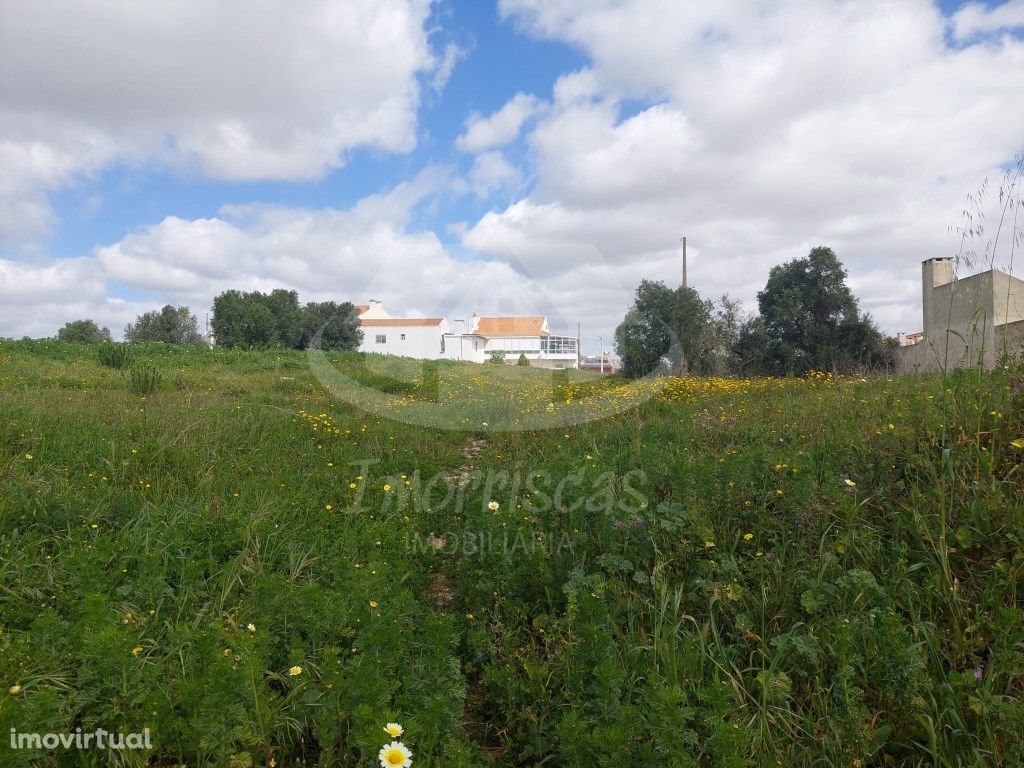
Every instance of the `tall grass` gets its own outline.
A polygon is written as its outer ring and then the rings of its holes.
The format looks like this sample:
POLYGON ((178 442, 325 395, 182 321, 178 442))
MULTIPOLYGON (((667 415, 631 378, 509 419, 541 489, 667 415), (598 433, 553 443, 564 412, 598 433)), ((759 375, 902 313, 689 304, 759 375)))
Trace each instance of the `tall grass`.
MULTIPOLYGON (((137 347, 133 357, 176 385, 142 401, 124 376, 97 363, 94 348, 4 341, 0 356, 0 732, 152 728, 155 753, 120 758, 133 765, 372 765, 389 721, 401 722, 416 765, 975 766, 1015 766, 1024 763, 1024 610, 1024 448, 1024 369, 866 380, 816 377, 800 382, 675 381, 636 409, 583 425, 533 432, 428 430, 358 411, 328 396, 297 353, 137 347), (465 478, 454 503, 432 476, 465 478), (459 547, 414 546, 431 536, 461 542, 459 547)), ((588 388, 615 387, 614 380, 559 382, 531 369, 443 365, 412 375, 339 354, 330 361, 356 380, 393 387, 401 402, 451 390, 486 403, 492 383, 479 370, 494 368, 532 404, 556 397, 586 403, 588 388)), ((0 739, 0 765, 108 765, 108 755, 11 751, 0 739)))

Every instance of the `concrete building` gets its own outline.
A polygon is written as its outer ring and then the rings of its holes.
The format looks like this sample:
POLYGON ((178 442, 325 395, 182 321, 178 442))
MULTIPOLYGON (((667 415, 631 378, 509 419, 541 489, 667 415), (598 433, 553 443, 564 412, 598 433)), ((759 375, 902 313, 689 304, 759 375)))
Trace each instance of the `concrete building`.
POLYGON ((953 258, 926 259, 922 265, 923 331, 899 336, 896 365, 901 372, 942 370, 950 368, 981 365, 990 369, 1006 354, 1018 355, 1024 346, 1024 281, 996 269, 992 269, 960 279, 955 278, 953 258))

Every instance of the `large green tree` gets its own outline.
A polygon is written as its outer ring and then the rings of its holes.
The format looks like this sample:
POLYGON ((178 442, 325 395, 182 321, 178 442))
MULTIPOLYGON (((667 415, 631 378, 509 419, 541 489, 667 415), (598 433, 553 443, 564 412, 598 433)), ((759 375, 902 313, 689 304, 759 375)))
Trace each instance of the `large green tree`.
POLYGON ((127 325, 124 333, 125 341, 132 343, 150 341, 177 344, 199 344, 204 340, 198 330, 198 322, 187 306, 174 307, 168 304, 160 310, 154 310, 140 315, 135 322, 127 325))
POLYGON ((712 315, 714 304, 700 297, 694 289, 682 287, 671 289, 661 282, 644 280, 637 288, 633 304, 615 333, 616 350, 622 359, 623 374, 633 377, 643 376, 660 369, 675 372, 708 373, 714 368, 715 327, 712 315))
POLYGON ((63 341, 82 343, 93 343, 110 342, 112 338, 110 330, 105 327, 100 327, 92 319, 84 319, 68 322, 58 330, 57 339, 63 341))
POLYGON ((857 302, 846 283, 847 273, 834 251, 827 247, 815 247, 807 256, 772 268, 765 288, 758 295, 762 327, 754 330, 763 334, 765 372, 777 375, 800 375, 812 370, 848 372, 878 365, 885 357, 884 337, 868 315, 860 312, 857 302))
POLYGON ((283 289, 275 289, 269 293, 229 290, 214 298, 211 326, 217 344, 226 347, 251 348, 285 347, 299 349, 306 348, 321 329, 320 347, 331 350, 355 350, 363 338, 354 306, 350 303, 316 302, 300 306, 297 292, 283 289))
POLYGON ((337 303, 329 301, 326 302, 310 302, 302 309, 302 321, 303 325, 300 348, 307 348, 319 332, 319 348, 327 350, 348 351, 357 349, 362 341, 363 333, 360 327, 356 307, 350 302, 337 303))

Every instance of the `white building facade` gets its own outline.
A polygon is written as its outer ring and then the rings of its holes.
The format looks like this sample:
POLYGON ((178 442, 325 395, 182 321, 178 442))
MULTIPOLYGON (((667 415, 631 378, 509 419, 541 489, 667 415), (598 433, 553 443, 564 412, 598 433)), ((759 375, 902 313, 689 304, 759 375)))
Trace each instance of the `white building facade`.
POLYGON ((500 353, 507 364, 515 364, 523 354, 532 366, 547 368, 578 368, 578 338, 551 335, 545 316, 474 316, 469 320, 455 320, 451 325, 443 318, 392 318, 376 300, 366 305, 356 306, 364 336, 359 351, 403 356, 421 359, 447 359, 483 363, 500 353))
POLYGON ((376 300, 367 305, 357 306, 363 338, 359 351, 423 359, 437 359, 442 356, 441 339, 449 330, 447 322, 444 318, 392 318, 376 300))

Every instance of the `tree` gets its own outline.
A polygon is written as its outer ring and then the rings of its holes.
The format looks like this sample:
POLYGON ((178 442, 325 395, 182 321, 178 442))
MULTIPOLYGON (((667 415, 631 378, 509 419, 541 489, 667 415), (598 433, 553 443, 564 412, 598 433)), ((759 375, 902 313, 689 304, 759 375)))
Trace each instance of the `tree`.
POLYGON ((702 299, 694 289, 686 287, 671 289, 661 282, 645 280, 637 287, 634 303, 615 332, 616 349, 622 359, 623 373, 631 377, 641 377, 661 368, 677 372, 708 373, 713 367, 714 328, 712 321, 713 302, 702 299))
POLYGON ((308 347, 315 335, 323 329, 320 340, 321 348, 329 350, 356 350, 363 339, 355 308, 351 303, 315 302, 300 307, 297 292, 283 289, 275 289, 269 293, 229 290, 217 296, 214 300, 211 325, 217 344, 225 347, 254 348, 282 347, 300 349, 308 347))
POLYGON ((57 333, 57 339, 61 341, 92 344, 112 341, 111 331, 106 327, 99 327, 91 318, 67 322, 57 333))
POLYGON ((847 274, 835 253, 828 247, 815 247, 804 259, 797 259, 772 268, 765 289, 757 294, 764 331, 766 372, 778 375, 800 375, 812 370, 847 372, 875 364, 884 356, 884 337, 869 316, 859 311, 857 302, 845 281, 847 274))
POLYGON ((199 344, 204 341, 198 330, 198 322, 187 306, 175 307, 168 304, 160 310, 154 310, 140 315, 135 322, 127 325, 124 334, 126 342, 133 343, 152 341, 176 344, 199 344))
POLYGON ((268 295, 256 294, 270 311, 274 318, 277 345, 289 348, 302 348, 302 340, 304 327, 302 310, 300 306, 297 292, 293 290, 275 289, 268 295))
MULTIPOLYGON (((217 344, 221 346, 253 349, 280 346, 280 338, 278 334, 278 320, 270 305, 270 296, 259 292, 245 293, 230 289, 214 298, 211 325, 217 344)), ((282 302, 278 302, 277 310, 282 310, 282 302)))
POLYGON ((302 332, 300 340, 300 348, 307 348, 317 333, 321 332, 319 343, 321 349, 337 351, 350 351, 358 349, 363 339, 363 332, 360 327, 355 306, 349 302, 338 304, 331 301, 325 302, 310 302, 302 309, 302 332))

